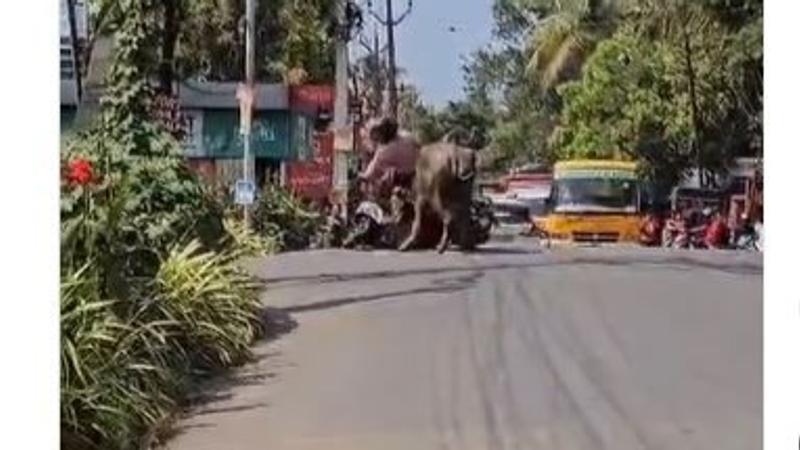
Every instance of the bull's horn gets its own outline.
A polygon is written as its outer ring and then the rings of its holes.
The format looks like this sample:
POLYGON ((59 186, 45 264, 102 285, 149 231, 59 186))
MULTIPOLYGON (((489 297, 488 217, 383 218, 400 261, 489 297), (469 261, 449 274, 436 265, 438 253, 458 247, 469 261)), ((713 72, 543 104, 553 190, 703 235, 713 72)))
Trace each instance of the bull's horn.
POLYGON ((452 143, 452 136, 454 132, 453 130, 450 130, 443 136, 442 141, 444 143, 452 143))

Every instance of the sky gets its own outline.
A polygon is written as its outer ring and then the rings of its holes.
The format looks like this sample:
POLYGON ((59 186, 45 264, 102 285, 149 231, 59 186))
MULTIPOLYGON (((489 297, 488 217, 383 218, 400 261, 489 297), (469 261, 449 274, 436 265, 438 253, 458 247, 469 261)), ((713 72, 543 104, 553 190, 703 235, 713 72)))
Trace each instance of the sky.
MULTIPOLYGON (((446 105, 447 101, 461 98, 463 94, 462 56, 467 56, 490 41, 493 22, 491 10, 493 0, 414 0, 412 12, 396 30, 397 64, 407 70, 407 77, 422 93, 423 101, 427 104, 438 106, 446 105), (448 31, 451 26, 456 28, 455 32, 448 31)), ((394 0, 396 14, 405 10, 407 0, 394 0)), ((373 0, 375 10, 382 13, 385 7, 384 0, 373 0)))

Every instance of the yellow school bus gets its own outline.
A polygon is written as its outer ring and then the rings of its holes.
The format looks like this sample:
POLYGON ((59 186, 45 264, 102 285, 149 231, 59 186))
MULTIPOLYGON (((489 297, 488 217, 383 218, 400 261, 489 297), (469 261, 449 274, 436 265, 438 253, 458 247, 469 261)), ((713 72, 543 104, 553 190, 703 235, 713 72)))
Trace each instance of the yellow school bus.
POLYGON ((638 240, 641 221, 641 187, 637 176, 635 163, 603 160, 573 160, 559 162, 554 166, 552 191, 547 215, 535 221, 535 225, 555 240, 564 240, 576 242, 621 242, 638 240))

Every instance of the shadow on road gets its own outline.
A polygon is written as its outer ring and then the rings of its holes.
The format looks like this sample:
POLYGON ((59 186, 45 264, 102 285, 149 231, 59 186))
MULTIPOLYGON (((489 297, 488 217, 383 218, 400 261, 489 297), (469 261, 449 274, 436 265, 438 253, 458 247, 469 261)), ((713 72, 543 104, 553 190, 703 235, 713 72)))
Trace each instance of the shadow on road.
POLYGON ((477 281, 481 274, 472 270, 473 273, 468 276, 433 280, 430 286, 412 289, 386 292, 371 295, 351 296, 315 302, 308 304, 286 307, 282 310, 288 313, 295 313, 327 309, 359 303, 371 302, 385 300, 393 298, 429 294, 448 294, 467 289, 477 281))
MULTIPOLYGON (((744 262, 730 263, 697 259, 684 256, 667 258, 663 257, 657 258, 632 257, 624 255, 598 257, 573 256, 562 259, 549 258, 527 263, 509 263, 448 267, 427 267, 404 270, 385 270, 370 272, 333 274, 329 273, 269 278, 262 277, 258 280, 267 285, 298 283, 309 284, 319 284, 386 279, 422 275, 431 275, 466 272, 482 272, 567 266, 586 265, 616 266, 623 267, 643 266, 658 267, 675 270, 687 270, 704 269, 738 275, 762 275, 763 265, 744 262)), ((507 249, 487 250, 480 253, 490 254, 521 254, 530 253, 507 249)))
MULTIPOLYGON (((241 404, 236 403, 233 393, 235 389, 244 386, 258 386, 278 376, 276 372, 265 370, 262 361, 281 355, 275 351, 261 351, 254 355, 251 361, 242 367, 231 371, 214 372, 196 378, 186 401, 182 406, 184 419, 189 419, 220 414, 239 412, 269 407, 268 403, 260 402, 241 404)), ((266 332, 262 341, 273 341, 294 330, 297 326, 297 322, 292 319, 287 311, 276 308, 267 307, 262 310, 261 317, 266 332)), ((165 442, 193 428, 213 428, 214 424, 201 422, 182 424, 164 432, 159 438, 159 442, 165 442)))
POLYGON ((264 339, 271 340, 278 339, 279 337, 292 331, 297 327, 297 322, 290 317, 288 310, 272 307, 266 307, 262 309, 261 318, 265 333, 264 339))

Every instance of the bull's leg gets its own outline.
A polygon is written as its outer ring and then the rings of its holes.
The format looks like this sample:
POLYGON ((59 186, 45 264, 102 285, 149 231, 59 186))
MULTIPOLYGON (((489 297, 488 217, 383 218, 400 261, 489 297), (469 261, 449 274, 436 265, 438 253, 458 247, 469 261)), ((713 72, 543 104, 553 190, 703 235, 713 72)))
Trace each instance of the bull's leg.
POLYGON ((440 241, 437 246, 437 250, 440 254, 445 252, 449 244, 450 238, 450 230, 452 222, 453 215, 449 210, 445 209, 442 212, 442 233, 440 241))
POLYGON ((401 251, 405 251, 411 248, 416 242, 421 231, 422 217, 423 215, 424 201, 418 197, 415 202, 414 207, 414 217, 410 233, 406 240, 402 243, 398 249, 401 251))

